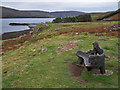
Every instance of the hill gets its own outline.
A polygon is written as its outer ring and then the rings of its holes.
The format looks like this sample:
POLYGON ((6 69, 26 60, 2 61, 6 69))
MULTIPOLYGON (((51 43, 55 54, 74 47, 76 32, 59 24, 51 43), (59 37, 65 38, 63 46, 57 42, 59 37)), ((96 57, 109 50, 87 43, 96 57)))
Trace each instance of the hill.
POLYGON ((100 18, 104 17, 112 12, 106 12, 96 18, 96 20, 100 18))
POLYGON ((110 12, 106 12, 106 13, 98 17, 97 20, 110 20, 108 21, 120 20, 120 18, 118 18, 118 16, 120 13, 120 9, 118 9, 118 10, 110 12))
POLYGON ((105 19, 105 20, 112 21, 110 20, 115 21, 120 20, 119 14, 116 14, 112 16, 105 19))
POLYGON ((60 11, 58 12, 51 12, 53 16, 58 17, 69 17, 76 16, 84 14, 84 12, 74 11, 60 11))
POLYGON ((2 8, 2 18, 40 18, 55 17, 63 17, 74 16, 84 14, 84 12, 72 11, 67 11, 53 12, 38 11, 35 11, 31 10, 33 11, 29 10, 30 11, 26 10, 18 10, 5 7, 2 7, 0 5, 0 10, 2 8))
POLYGON ((0 8, 2 8, 2 18, 20 18, 29 17, 27 18, 33 17, 37 17, 41 18, 48 17, 53 17, 49 12, 41 11, 22 11, 18 10, 5 7, 1 7, 0 8))

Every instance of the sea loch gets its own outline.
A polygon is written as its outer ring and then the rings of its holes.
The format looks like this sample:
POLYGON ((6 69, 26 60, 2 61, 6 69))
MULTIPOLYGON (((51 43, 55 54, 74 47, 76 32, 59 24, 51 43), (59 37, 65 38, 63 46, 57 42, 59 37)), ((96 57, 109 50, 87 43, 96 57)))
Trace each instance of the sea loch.
POLYGON ((2 20, 2 29, 1 27, 2 31, 1 29, 2 32, 0 33, 12 32, 16 31, 20 31, 25 30, 30 28, 27 26, 11 26, 8 24, 13 23, 39 23, 52 22, 52 20, 55 18, 6 18, 8 19, 0 19, 1 20, 2 20))

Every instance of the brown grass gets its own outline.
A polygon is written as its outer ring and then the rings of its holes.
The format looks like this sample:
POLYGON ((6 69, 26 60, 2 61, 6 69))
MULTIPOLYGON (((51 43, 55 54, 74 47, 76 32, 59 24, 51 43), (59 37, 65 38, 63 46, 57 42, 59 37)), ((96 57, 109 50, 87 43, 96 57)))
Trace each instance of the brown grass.
POLYGON ((106 19, 107 20, 120 20, 119 14, 120 16, 119 12, 118 14, 116 14, 106 19))
MULTIPOLYGON (((101 26, 103 27, 89 28, 91 29, 80 28, 75 30, 65 31, 59 31, 54 34, 58 35, 65 34, 73 33, 73 35, 76 35, 76 32, 77 34, 78 32, 77 36, 78 35, 80 34, 78 33, 86 32, 91 33, 96 33, 95 36, 105 36, 103 35, 110 36, 117 36, 115 37, 119 36, 119 31, 113 31, 107 30, 106 31, 105 26, 101 26), (105 34, 102 33, 103 31, 104 33, 105 34)), ((31 39, 32 38, 31 35, 28 34, 24 36, 21 36, 21 38, 17 40, 13 40, 13 39, 5 41, 2 43, 2 52, 6 52, 12 50, 17 49, 23 46, 27 46, 23 43, 26 41, 31 39)), ((52 38, 51 37, 55 35, 53 34, 52 36, 52 34, 47 36, 37 39, 40 40, 48 38, 52 38)), ((71 48, 72 46, 76 47, 75 46, 74 44, 71 44, 71 48)))

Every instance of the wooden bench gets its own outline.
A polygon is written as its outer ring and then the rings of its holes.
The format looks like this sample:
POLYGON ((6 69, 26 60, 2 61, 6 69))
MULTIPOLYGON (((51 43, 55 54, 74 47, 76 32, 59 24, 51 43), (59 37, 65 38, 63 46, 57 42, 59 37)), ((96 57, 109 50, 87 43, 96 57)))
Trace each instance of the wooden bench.
POLYGON ((77 51, 76 55, 78 56, 78 62, 79 64, 83 64, 84 63, 86 68, 87 68, 88 71, 91 71, 91 69, 96 68, 100 69, 101 74, 104 74, 105 72, 105 50, 101 49, 100 48, 98 42, 94 42, 96 43, 93 43, 93 47, 94 49, 87 52, 77 51))

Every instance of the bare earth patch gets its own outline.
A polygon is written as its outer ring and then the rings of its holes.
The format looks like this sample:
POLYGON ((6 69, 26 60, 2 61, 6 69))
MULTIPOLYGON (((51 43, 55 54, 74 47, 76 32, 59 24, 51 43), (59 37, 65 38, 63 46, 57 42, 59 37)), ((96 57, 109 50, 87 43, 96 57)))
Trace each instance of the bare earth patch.
POLYGON ((68 65, 70 73, 74 80, 75 80, 81 84, 89 83, 90 82, 80 79, 81 74, 82 76, 82 71, 84 70, 84 66, 77 66, 76 64, 72 64, 71 60, 70 62, 65 63, 68 65))
POLYGON ((73 41, 68 41, 70 42, 66 45, 63 45, 61 49, 61 50, 55 52, 59 55, 62 53, 60 52, 62 52, 66 50, 66 51, 69 50, 73 50, 71 49, 78 47, 74 44, 76 43, 80 41, 81 40, 71 40, 73 41))
POLYGON ((68 64, 71 75, 76 77, 81 76, 82 71, 84 68, 85 67, 79 66, 78 66, 69 62, 68 64))

